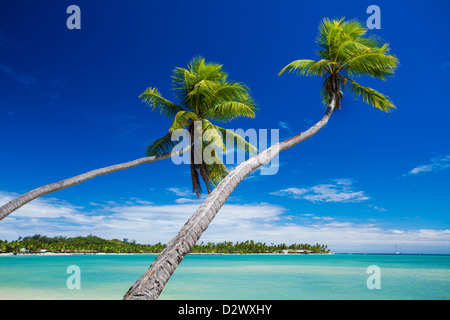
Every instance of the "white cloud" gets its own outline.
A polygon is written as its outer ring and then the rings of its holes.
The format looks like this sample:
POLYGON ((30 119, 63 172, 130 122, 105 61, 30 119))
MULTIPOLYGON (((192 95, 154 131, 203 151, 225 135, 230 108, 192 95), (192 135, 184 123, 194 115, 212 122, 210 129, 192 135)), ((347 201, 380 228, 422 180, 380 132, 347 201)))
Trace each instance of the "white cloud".
POLYGON ((327 221, 331 220, 334 220, 334 218, 330 217, 327 216, 323 217, 314 216, 313 219, 320 220, 329 220, 327 221))
POLYGON ((296 199, 304 199, 313 202, 359 202, 371 199, 362 191, 358 191, 354 189, 352 179, 335 179, 327 184, 319 184, 311 187, 303 188, 290 188, 284 189, 270 194, 281 196, 287 196, 296 199))
MULTIPOLYGON (((392 252, 396 244, 400 245, 403 252, 449 252, 450 244, 450 230, 422 229, 414 230, 386 228, 372 220, 360 221, 347 221, 327 216, 320 216, 310 213, 293 215, 284 207, 267 203, 239 204, 230 204, 224 205, 199 241, 238 241, 252 240, 270 243, 325 243, 334 252, 392 252)), ((0 239, 14 240, 21 236, 37 234, 52 236, 72 236, 92 234, 108 239, 119 238, 134 239, 141 243, 166 243, 177 234, 179 230, 199 207, 201 203, 180 203, 164 205, 148 204, 138 200, 124 203, 111 202, 104 205, 97 204, 91 211, 53 199, 38 199, 24 206, 0 222, 0 239)), ((0 205, 16 195, 0 191, 0 205)))
POLYGON ((185 188, 171 187, 173 188, 167 188, 166 190, 171 192, 178 196, 183 197, 192 196, 193 192, 192 191, 185 188))
POLYGON ((420 165, 412 169, 412 170, 402 176, 416 175, 417 174, 429 172, 437 172, 445 169, 450 168, 450 155, 444 155, 446 156, 441 156, 432 158, 429 164, 424 165, 420 165))
POLYGON ((377 206, 372 204, 369 204, 368 207, 373 208, 375 210, 380 211, 378 212, 383 212, 387 211, 387 209, 380 207, 377 206))
MULTIPOLYGON (((38 198, 27 205, 21 208, 21 217, 34 218, 58 218, 69 215, 76 214, 80 208, 64 202, 58 200, 54 198, 49 198, 45 199, 41 198, 38 198)), ((4 192, 0 191, 0 205, 4 204, 8 202, 18 196, 18 195, 11 193, 4 192)))
POLYGON ((179 198, 174 201, 179 204, 188 203, 200 203, 204 201, 201 199, 200 199, 182 198, 184 197, 180 198, 179 198))
POLYGON ((279 121, 278 124, 281 128, 285 129, 290 133, 288 134, 293 134, 293 132, 291 128, 287 122, 279 121))

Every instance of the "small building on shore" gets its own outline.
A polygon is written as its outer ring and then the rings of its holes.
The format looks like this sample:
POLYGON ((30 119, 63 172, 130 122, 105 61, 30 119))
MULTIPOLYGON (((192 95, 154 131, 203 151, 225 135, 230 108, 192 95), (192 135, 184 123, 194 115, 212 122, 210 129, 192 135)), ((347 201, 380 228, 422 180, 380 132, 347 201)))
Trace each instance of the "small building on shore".
POLYGON ((282 253, 285 254, 308 254, 315 253, 312 250, 308 249, 296 250, 290 249, 289 249, 282 250, 282 253))

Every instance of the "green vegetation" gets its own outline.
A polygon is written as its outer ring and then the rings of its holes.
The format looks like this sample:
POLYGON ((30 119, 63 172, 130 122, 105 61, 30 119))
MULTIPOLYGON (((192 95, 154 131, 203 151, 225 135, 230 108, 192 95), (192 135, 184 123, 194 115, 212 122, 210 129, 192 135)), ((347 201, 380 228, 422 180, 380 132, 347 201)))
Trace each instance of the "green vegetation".
POLYGON ((311 251, 308 253, 329 253, 330 251, 326 245, 317 244, 313 245, 307 244, 295 244, 287 245, 283 243, 281 244, 269 244, 258 242, 252 241, 238 242, 235 243, 231 242, 213 243, 209 242, 205 244, 202 242, 198 245, 194 246, 191 252, 196 253, 243 253, 241 254, 250 253, 278 253, 283 252, 283 250, 295 251, 300 250, 306 250, 311 251))
POLYGON ((177 143, 172 140, 172 135, 176 130, 185 129, 189 132, 191 149, 189 153, 193 188, 198 198, 201 193, 200 176, 204 182, 209 194, 212 187, 216 187, 221 180, 228 174, 228 170, 216 153, 216 147, 226 152, 226 137, 236 143, 238 147, 247 152, 256 152, 257 148, 249 143, 242 137, 232 131, 216 125, 212 122, 225 123, 240 117, 255 118, 256 104, 251 97, 248 87, 241 83, 228 80, 228 74, 222 69, 222 65, 215 63, 206 63, 203 57, 195 57, 189 64, 187 69, 178 67, 173 72, 172 80, 177 104, 162 97, 161 93, 155 88, 149 87, 140 96, 143 102, 149 105, 152 109, 160 112, 174 121, 166 135, 150 144, 147 150, 147 156, 154 156, 171 152, 177 143), (210 159, 206 161, 199 157, 209 151, 210 159), (202 137, 213 144, 202 141, 202 137), (199 150, 195 151, 194 145, 197 145, 199 150), (200 150, 200 154, 194 154, 200 150), (210 145, 215 147, 210 149, 210 145))
MULTIPOLYGON (((49 237, 36 234, 36 235, 24 237, 10 242, 6 241, 0 240, 0 252, 23 252, 38 253, 42 250, 55 253, 96 253, 100 252, 109 253, 159 253, 165 248, 165 244, 158 243, 153 245, 145 244, 139 244, 134 240, 130 241, 127 239, 120 240, 116 239, 111 240, 107 240, 91 235, 84 237, 79 236, 77 237, 67 238, 62 236, 56 237, 49 237)), ((284 250, 291 250, 294 252, 298 250, 311 250, 307 253, 325 253, 330 252, 326 245, 293 244, 289 245, 283 244, 269 244, 251 241, 241 242, 201 243, 193 247, 191 253, 280 253, 284 250)))
POLYGON ((326 18, 321 21, 316 42, 320 48, 317 53, 320 60, 301 59, 292 62, 280 71, 280 75, 285 72, 296 73, 300 75, 322 77, 324 81, 321 93, 324 105, 328 106, 334 97, 337 109, 341 108, 343 93, 346 88, 357 98, 361 98, 363 102, 383 111, 390 112, 395 109, 393 102, 386 96, 372 88, 363 86, 357 83, 353 78, 364 76, 369 76, 373 78, 384 80, 393 75, 399 63, 395 55, 389 54, 390 49, 389 44, 385 43, 375 35, 368 35, 364 23, 356 20, 343 21, 345 19, 333 20, 326 18))

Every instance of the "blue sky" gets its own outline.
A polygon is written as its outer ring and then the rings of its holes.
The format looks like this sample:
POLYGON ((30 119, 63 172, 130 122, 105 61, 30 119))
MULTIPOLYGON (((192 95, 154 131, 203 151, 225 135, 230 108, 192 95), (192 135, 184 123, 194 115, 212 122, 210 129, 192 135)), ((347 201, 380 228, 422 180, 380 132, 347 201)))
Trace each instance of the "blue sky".
MULTIPOLYGON (((280 155, 280 166, 277 175, 264 176, 257 172, 240 184, 201 239, 205 241, 238 241, 250 239, 268 242, 326 243, 334 252, 392 252, 397 245, 405 252, 450 253, 449 194, 450 166, 448 80, 450 75, 449 4, 444 1, 325 1, 308 3, 297 1, 43 1, 7 1, 0 3, 0 204, 31 189, 94 169, 143 157, 148 144, 167 132, 171 120, 153 112, 137 98, 149 86, 157 87, 167 99, 173 99, 170 78, 173 67, 184 67, 193 56, 202 55, 209 61, 220 62, 234 81, 245 82, 261 109, 255 119, 238 119, 225 125, 231 129, 279 129, 281 140, 301 131, 320 119, 324 111, 320 96, 321 79, 302 78, 292 75, 277 76, 280 69, 295 59, 315 57, 315 39, 319 22, 323 17, 368 19, 367 6, 375 4, 381 8, 381 29, 370 31, 390 43, 401 64, 394 77, 385 82, 366 78, 358 79, 361 84, 373 87, 389 96, 398 109, 387 115, 345 94, 343 108, 334 113, 328 125, 314 137, 280 155), (67 7, 72 4, 81 7, 81 31, 66 28, 67 7)), ((143 243, 168 242, 200 204, 192 195, 188 165, 176 166, 169 159, 100 177, 35 200, 0 222, 0 238, 10 240, 35 233, 67 236, 93 234, 109 238, 130 238, 143 243)))

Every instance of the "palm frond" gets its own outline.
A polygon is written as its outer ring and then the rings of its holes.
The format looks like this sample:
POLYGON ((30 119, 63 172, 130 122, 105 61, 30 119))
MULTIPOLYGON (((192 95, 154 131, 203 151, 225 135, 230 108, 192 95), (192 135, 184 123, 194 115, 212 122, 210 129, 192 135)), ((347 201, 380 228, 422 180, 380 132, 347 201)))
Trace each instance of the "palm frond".
POLYGON ((374 49, 382 47, 384 44, 383 40, 378 36, 376 35, 366 35, 366 36, 358 38, 358 42, 362 45, 363 45, 373 50, 374 49))
POLYGON ((196 56, 189 62, 188 67, 189 71, 194 74, 197 75, 198 75, 200 71, 205 65, 205 59, 201 56, 196 56))
POLYGON ((193 111, 189 103, 188 98, 189 93, 193 88, 196 82, 196 78, 194 74, 192 74, 188 69, 178 67, 174 69, 172 77, 172 87, 175 92, 175 96, 179 102, 180 105, 185 109, 193 111))
POLYGON ((236 144, 238 148, 245 152, 248 152, 249 154, 253 154, 257 152, 258 151, 257 147, 254 146, 245 140, 243 137, 231 130, 226 129, 215 125, 214 127, 221 132, 223 138, 226 142, 224 143, 231 143, 236 144))
POLYGON ((194 57, 188 65, 188 71, 196 77, 197 82, 203 80, 220 81, 224 81, 228 75, 227 73, 223 71, 222 66, 223 65, 212 62, 205 63, 205 59, 201 56, 196 56, 198 57, 194 57))
POLYGON ((335 53, 333 53, 334 59, 334 61, 341 63, 341 64, 346 62, 350 59, 359 54, 364 53, 371 50, 371 48, 370 47, 363 44, 358 40, 360 39, 351 39, 344 41, 338 45, 335 53))
POLYGON ((373 106, 378 109, 385 112, 392 112, 396 108, 390 99, 386 96, 375 90, 371 88, 360 85, 354 81, 349 81, 348 86, 350 90, 355 96, 356 98, 361 97, 362 101, 368 104, 373 106))
POLYGON ((195 84, 192 89, 187 95, 187 100, 188 100, 193 111, 194 112, 200 115, 207 111, 209 104, 208 102, 211 101, 214 95, 214 92, 217 88, 217 84, 213 81, 203 79, 195 84))
POLYGON ((175 115, 174 120, 170 128, 169 127, 169 132, 171 133, 176 130, 179 129, 185 128, 190 123, 196 121, 201 121, 200 117, 194 113, 189 111, 182 110, 175 115))
POLYGON ((296 60, 290 63, 283 68, 279 73, 279 75, 283 74, 285 72, 291 72, 289 73, 295 72, 299 75, 307 75, 311 73, 315 76, 315 74, 311 72, 311 66, 313 66, 316 62, 315 60, 303 59, 299 59, 301 60, 296 60))
POLYGON ((339 44, 339 34, 342 33, 343 28, 344 18, 337 20, 332 20, 328 18, 324 18, 319 25, 319 30, 318 35, 316 39, 319 49, 318 53, 319 57, 332 60, 332 52, 334 52, 339 44))
POLYGON ((395 55, 387 54, 389 46, 385 45, 380 48, 376 50, 369 51, 356 55, 352 58, 346 62, 345 68, 349 75, 359 76, 366 75, 384 80, 388 77, 393 75, 395 70, 398 66, 399 62, 395 55))
POLYGON ((180 106, 168 100, 163 98, 160 93, 156 88, 149 87, 139 96, 142 101, 148 105, 154 110, 157 110, 163 114, 169 117, 173 117, 177 112, 184 110, 180 106))
POLYGON ((228 101, 237 101, 248 100, 250 96, 249 92, 251 91, 249 89, 244 83, 226 81, 218 82, 214 92, 213 93, 213 99, 209 102, 213 106, 221 102, 228 101))
POLYGON ((226 152, 226 145, 222 132, 217 129, 216 126, 206 119, 202 119, 203 142, 211 142, 216 146, 220 148, 224 151, 226 152))
POLYGON ((328 71, 328 73, 332 73, 335 71, 334 70, 338 69, 340 65, 336 62, 328 59, 322 59, 312 64, 309 68, 309 72, 314 75, 319 76, 324 76, 328 71))
POLYGON ((257 108, 253 100, 249 99, 248 101, 228 101, 220 103, 209 109, 205 116, 210 119, 222 122, 228 122, 236 118, 241 117, 255 118, 257 108))
POLYGON ((343 21, 342 26, 342 30, 341 34, 346 37, 355 39, 356 38, 360 38, 364 36, 366 34, 367 30, 364 23, 356 19, 352 19, 352 20, 343 21))
POLYGON ((172 135, 173 134, 169 133, 168 134, 161 138, 151 143, 147 148, 146 155, 148 156, 152 156, 159 155, 172 152, 172 151, 175 146, 175 142, 171 139, 172 135))
MULTIPOLYGON (((217 186, 220 181, 229 173, 221 158, 219 158, 215 147, 211 147, 209 143, 203 140, 203 146, 204 150, 209 152, 206 158, 202 158, 204 159, 201 165, 197 166, 204 171, 202 177, 205 175, 208 177, 204 177, 205 184, 207 185, 217 186), (207 180, 210 183, 206 183, 207 180)), ((200 173, 202 173, 200 169, 200 173)))
POLYGON ((225 81, 228 75, 227 73, 223 71, 222 66, 223 65, 211 62, 207 62, 200 70, 198 70, 197 76, 198 80, 207 80, 216 82, 225 81))
POLYGON ((209 176, 211 184, 215 187, 219 184, 221 180, 227 176, 229 172, 225 165, 217 158, 217 161, 213 161, 215 162, 211 164, 205 164, 208 168, 209 176))

